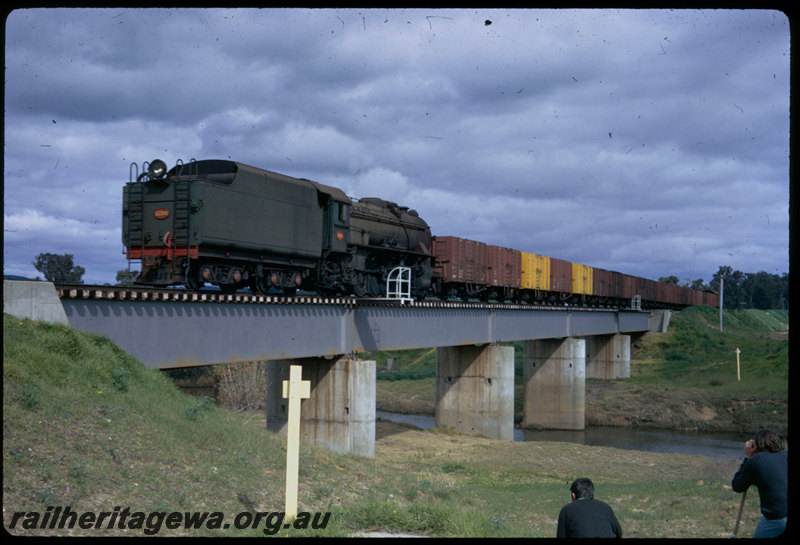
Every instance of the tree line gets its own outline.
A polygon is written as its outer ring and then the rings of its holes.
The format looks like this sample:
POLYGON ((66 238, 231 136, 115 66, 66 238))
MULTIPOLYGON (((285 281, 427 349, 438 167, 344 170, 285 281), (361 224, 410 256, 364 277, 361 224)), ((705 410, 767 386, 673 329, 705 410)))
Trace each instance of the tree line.
POLYGON ((706 283, 701 279, 693 280, 687 279, 682 285, 676 276, 663 277, 658 280, 667 284, 678 285, 701 291, 709 290, 719 293, 722 285, 723 308, 730 309, 753 308, 758 309, 788 309, 789 273, 783 273, 782 275, 772 274, 762 271, 755 273, 745 273, 733 269, 729 266, 720 266, 710 282, 706 283))
MULTIPOLYGON (((659 281, 668 284, 681 286, 700 291, 710 290, 719 293, 721 283, 724 287, 723 300, 725 309, 754 308, 759 309, 783 309, 788 307, 789 274, 777 275, 762 271, 755 273, 744 273, 727 266, 721 266, 708 284, 702 279, 691 280, 687 279, 682 285, 676 276, 660 277, 659 281)), ((58 283, 83 283, 84 268, 75 264, 73 254, 62 254, 40 253, 32 264, 44 277, 47 281, 58 283)), ((138 272, 124 269, 117 272, 115 285, 121 286, 132 285, 138 272)))

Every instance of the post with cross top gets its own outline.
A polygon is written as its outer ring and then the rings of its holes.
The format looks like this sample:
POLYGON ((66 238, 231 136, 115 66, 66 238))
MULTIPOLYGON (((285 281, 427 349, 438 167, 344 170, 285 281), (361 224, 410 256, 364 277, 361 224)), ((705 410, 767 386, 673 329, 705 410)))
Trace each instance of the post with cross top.
POLYGON ((298 490, 298 479, 301 399, 306 399, 310 397, 310 380, 301 380, 302 374, 302 365, 290 365, 290 379, 282 382, 283 390, 283 398, 288 398, 287 448, 285 516, 289 521, 297 516, 298 490))
POLYGON ((737 363, 737 381, 740 381, 740 354, 741 352, 739 348, 737 347, 735 351, 736 355, 737 363))

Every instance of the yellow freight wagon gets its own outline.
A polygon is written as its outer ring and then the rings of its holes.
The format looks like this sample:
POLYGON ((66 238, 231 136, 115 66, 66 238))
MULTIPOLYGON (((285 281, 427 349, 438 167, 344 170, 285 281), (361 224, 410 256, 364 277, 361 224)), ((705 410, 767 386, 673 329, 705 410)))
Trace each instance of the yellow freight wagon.
POLYGON ((522 251, 521 288, 523 289, 550 290, 550 260, 548 257, 522 251))
POLYGON ((593 292, 593 270, 591 266, 572 263, 572 277, 573 293, 577 293, 591 295, 593 292))

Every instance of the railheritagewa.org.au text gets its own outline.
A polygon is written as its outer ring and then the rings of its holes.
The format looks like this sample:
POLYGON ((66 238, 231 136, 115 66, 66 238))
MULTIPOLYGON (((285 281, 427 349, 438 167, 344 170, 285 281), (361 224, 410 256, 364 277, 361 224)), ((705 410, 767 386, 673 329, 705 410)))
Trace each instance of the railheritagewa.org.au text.
POLYGON ((17 511, 12 513, 7 528, 13 534, 15 529, 36 530, 77 529, 134 530, 150 536, 169 531, 210 529, 215 530, 261 528, 264 534, 273 535, 284 529, 325 529, 330 519, 331 512, 319 513, 300 512, 291 520, 286 517, 284 512, 239 512, 230 519, 221 512, 156 511, 152 512, 135 511, 127 507, 116 506, 110 511, 95 512, 91 511, 77 512, 69 506, 49 506, 43 511, 17 511))

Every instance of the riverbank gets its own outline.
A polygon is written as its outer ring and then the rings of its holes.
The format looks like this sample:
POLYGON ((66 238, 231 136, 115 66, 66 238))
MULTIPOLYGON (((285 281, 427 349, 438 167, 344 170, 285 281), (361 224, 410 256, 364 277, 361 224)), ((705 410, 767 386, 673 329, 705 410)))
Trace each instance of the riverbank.
POLYGON ((788 436, 788 395, 762 396, 720 394, 709 388, 684 388, 670 384, 645 386, 630 385, 619 381, 608 382, 591 381, 587 383, 586 414, 587 426, 598 426, 665 429, 680 431, 696 431, 752 433, 764 427, 770 427, 784 436, 788 436))
MULTIPOLYGON (((586 426, 660 429, 664 430, 751 433, 763 427, 771 427, 788 438, 788 395, 784 396, 778 394, 774 396, 722 395, 711 389, 695 388, 683 388, 671 384, 657 385, 632 385, 624 380, 606 381, 591 379, 586 382, 586 426)), ((376 389, 376 409, 380 411, 435 416, 435 378, 412 380, 378 381, 376 389)), ((515 389, 515 423, 518 427, 522 419, 522 387, 518 385, 515 389)))

